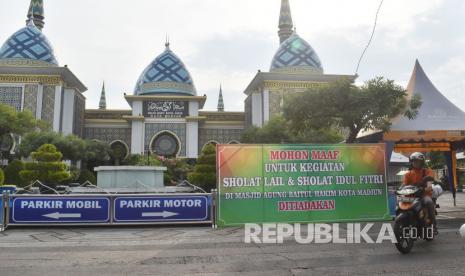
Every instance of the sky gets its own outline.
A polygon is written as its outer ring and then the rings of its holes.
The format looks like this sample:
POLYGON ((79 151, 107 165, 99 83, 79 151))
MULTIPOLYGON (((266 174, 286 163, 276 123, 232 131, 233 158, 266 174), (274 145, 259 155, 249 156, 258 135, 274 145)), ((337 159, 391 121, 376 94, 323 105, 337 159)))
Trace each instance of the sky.
MULTIPOLYGON (((51 42, 60 65, 67 65, 88 88, 84 94, 87 99, 86 108, 97 108, 103 80, 106 86, 107 108, 112 109, 129 109, 123 93, 132 94, 137 79, 146 66, 163 51, 166 35, 170 38, 170 47, 185 63, 192 76, 199 95, 207 94, 208 98, 203 110, 216 110, 219 87, 222 83, 226 111, 242 111, 245 97, 243 92, 258 70, 268 71, 274 54, 279 47, 278 26, 280 0, 81 0, 45 0, 45 27, 43 31, 51 42)), ((465 110, 465 27, 465 0, 384 0, 374 39, 363 60, 359 72, 359 83, 378 76, 384 76, 406 87, 416 59, 418 59, 431 80, 444 95, 460 108, 465 110)), ((299 35, 310 43, 320 57, 326 74, 354 74, 358 59, 370 36, 379 0, 290 0, 293 19, 299 35)), ((24 25, 30 0, 0 0, 0 44, 24 25)))

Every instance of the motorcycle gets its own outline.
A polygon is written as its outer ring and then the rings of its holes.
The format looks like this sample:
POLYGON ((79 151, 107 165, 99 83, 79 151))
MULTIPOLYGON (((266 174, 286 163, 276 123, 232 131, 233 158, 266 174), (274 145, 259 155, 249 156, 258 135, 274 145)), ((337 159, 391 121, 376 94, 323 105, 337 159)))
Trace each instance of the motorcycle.
MULTIPOLYGON (((428 186, 432 192, 432 198, 435 205, 437 199, 442 192, 440 185, 433 185, 434 179, 431 177, 425 177, 420 186, 410 185, 403 186, 396 192, 398 204, 397 203, 396 217, 394 223, 394 233, 397 240, 396 247, 401 253, 406 254, 410 252, 413 247, 414 243, 417 239, 423 239, 427 241, 431 241, 435 239, 435 234, 436 225, 428 225, 426 221, 434 221, 433 218, 429 218, 427 208, 422 202, 425 192, 428 186)), ((437 204, 435 208, 440 208, 437 204)))

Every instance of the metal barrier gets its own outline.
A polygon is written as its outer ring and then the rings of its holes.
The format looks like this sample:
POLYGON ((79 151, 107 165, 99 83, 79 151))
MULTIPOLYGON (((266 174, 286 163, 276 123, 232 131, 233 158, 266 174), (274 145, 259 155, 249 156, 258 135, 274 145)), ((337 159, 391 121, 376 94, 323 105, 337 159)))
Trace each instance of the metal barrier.
POLYGON ((92 195, 84 194, 62 195, 11 195, 7 194, 3 196, 5 212, 5 221, 4 226, 59 225, 117 225, 140 224, 148 225, 155 224, 213 224, 215 215, 214 210, 214 202, 212 193, 191 193, 189 194, 105 194, 92 195))
POLYGON ((6 227, 5 222, 5 210, 6 204, 5 206, 6 198, 6 194, 0 194, 0 231, 4 231, 6 227))

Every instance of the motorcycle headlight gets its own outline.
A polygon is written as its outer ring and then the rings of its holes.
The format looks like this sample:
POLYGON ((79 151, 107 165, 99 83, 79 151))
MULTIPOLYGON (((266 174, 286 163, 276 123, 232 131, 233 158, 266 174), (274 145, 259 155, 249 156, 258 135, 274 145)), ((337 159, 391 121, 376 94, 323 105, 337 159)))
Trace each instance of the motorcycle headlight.
POLYGON ((402 189, 404 190, 399 190, 397 193, 401 195, 408 195, 413 194, 416 192, 412 189, 402 189))
POLYGON ((399 197, 397 197, 398 202, 402 202, 409 203, 414 202, 415 198, 411 197, 407 197, 401 196, 399 197))

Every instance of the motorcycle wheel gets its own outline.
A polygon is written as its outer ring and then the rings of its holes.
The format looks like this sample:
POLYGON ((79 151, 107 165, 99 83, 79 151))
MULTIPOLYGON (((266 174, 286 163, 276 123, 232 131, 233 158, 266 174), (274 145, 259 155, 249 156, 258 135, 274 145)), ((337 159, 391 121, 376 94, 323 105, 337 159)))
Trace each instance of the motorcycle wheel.
POLYGON ((407 254, 411 252, 412 247, 413 249, 414 239, 410 238, 404 238, 403 233, 403 229, 408 226, 404 225, 403 225, 402 221, 398 218, 397 217, 394 223, 394 231, 396 238, 397 242, 395 244, 397 250, 403 254, 407 254))

